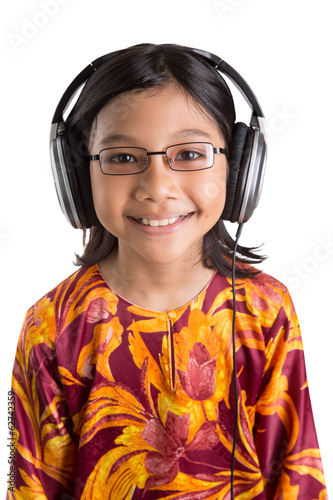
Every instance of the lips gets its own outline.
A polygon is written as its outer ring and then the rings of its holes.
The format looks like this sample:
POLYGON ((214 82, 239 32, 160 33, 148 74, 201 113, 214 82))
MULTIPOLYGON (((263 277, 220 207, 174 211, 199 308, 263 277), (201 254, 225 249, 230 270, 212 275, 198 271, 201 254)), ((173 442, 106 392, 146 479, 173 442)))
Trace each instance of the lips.
POLYGON ((185 214, 175 217, 168 218, 162 219, 157 219, 139 218, 133 217, 136 221, 143 225, 147 226, 156 227, 163 227, 175 224, 175 223, 180 221, 186 218, 189 214, 185 214))

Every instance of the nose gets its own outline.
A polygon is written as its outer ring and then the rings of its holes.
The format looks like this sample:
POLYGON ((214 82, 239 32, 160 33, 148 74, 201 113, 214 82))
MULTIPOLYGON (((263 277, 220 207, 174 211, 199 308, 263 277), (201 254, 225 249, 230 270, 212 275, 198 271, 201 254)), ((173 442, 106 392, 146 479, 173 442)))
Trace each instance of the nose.
POLYGON ((175 199, 179 196, 180 190, 176 172, 171 170, 168 164, 165 153, 154 153, 149 155, 147 161, 147 166, 144 172, 137 176, 138 180, 135 194, 137 201, 150 200, 158 203, 166 199, 175 199))

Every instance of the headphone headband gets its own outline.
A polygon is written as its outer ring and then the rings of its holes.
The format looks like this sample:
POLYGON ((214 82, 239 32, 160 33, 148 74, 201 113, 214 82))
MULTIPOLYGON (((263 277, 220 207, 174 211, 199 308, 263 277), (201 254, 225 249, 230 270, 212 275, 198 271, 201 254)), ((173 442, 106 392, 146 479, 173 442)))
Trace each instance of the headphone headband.
POLYGON ((127 52, 129 49, 124 49, 107 54, 96 59, 83 69, 75 78, 68 87, 64 93, 56 109, 52 120, 52 124, 57 123, 63 121, 63 114, 66 110, 75 95, 78 90, 100 66, 109 60, 114 58, 123 53, 127 52))
MULTIPOLYGON (((255 116, 265 118, 260 105, 255 95, 250 87, 241 75, 231 66, 224 60, 212 53, 200 49, 176 45, 177 48, 182 49, 191 53, 195 53, 201 56, 219 71, 228 76, 244 97, 252 109, 255 116)), ((66 110, 80 86, 84 84, 97 69, 106 62, 128 51, 131 47, 128 49, 123 49, 106 54, 96 59, 83 69, 70 84, 64 93, 56 109, 51 124, 60 123, 63 119, 63 114, 66 110)), ((163 44, 160 46, 166 48, 175 46, 171 44, 163 44)))

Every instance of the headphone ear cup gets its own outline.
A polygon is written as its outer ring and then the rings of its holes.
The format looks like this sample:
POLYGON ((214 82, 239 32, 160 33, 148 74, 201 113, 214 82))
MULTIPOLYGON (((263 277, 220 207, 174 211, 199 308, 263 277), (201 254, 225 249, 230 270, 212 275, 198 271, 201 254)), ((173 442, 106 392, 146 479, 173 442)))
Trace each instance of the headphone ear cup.
POLYGON ((88 154, 80 144, 72 137, 71 138, 64 135, 62 141, 66 171, 70 183, 71 193, 77 214, 83 228, 89 228, 100 224, 95 211, 93 201, 89 165, 88 154))
POLYGON ((250 218, 258 204, 262 188, 266 159, 266 145, 264 135, 259 129, 252 126, 248 127, 243 123, 237 123, 234 128, 231 152, 229 159, 229 176, 227 184, 227 201, 226 206, 222 214, 222 218, 233 222, 244 223, 250 218))
POLYGON ((74 228, 84 228, 78 215, 72 193, 70 181, 68 177, 62 140, 62 135, 57 135, 50 143, 50 155, 52 171, 57 194, 58 200, 63 213, 74 228))
POLYGON ((249 129, 246 124, 240 122, 235 124, 233 129, 231 150, 228 159, 228 165, 229 169, 226 192, 226 203, 221 218, 232 222, 236 222, 235 215, 237 211, 239 214, 239 207, 241 203, 240 195, 241 187, 244 183, 244 170, 246 166, 243 160, 243 155, 246 148, 248 133, 249 129))
POLYGON ((51 166, 57 194, 61 208, 64 214, 73 227, 81 229, 88 228, 92 225, 88 220, 83 202, 80 186, 80 182, 76 174, 77 169, 68 164, 68 154, 63 134, 59 133, 51 140, 50 145, 51 166))

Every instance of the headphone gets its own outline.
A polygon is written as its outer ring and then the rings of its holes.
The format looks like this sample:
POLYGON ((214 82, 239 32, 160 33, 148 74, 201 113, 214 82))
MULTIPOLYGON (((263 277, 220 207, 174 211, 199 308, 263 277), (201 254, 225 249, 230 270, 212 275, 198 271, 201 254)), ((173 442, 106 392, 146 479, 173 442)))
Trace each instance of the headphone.
MULTIPOLYGON (((175 45, 165 44, 161 47, 175 47, 190 53, 198 54, 218 72, 226 86, 226 83, 221 74, 226 75, 238 89, 252 110, 252 114, 249 126, 241 122, 236 122, 233 129, 231 150, 228 155, 229 173, 227 184, 226 204, 220 218, 240 224, 248 221, 258 204, 262 189, 266 160, 265 122, 262 110, 253 92, 242 76, 227 63, 219 57, 211 53, 199 49, 175 45)), ((77 175, 76 169, 71 166, 70 155, 64 139, 65 123, 64 114, 73 98, 94 72, 107 61, 113 59, 132 48, 132 47, 101 56, 88 65, 72 82, 63 95, 53 116, 50 135, 50 149, 51 165, 58 198, 62 211, 73 227, 83 229, 99 223, 96 215, 92 209, 88 206, 77 175)))

